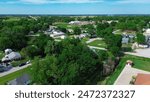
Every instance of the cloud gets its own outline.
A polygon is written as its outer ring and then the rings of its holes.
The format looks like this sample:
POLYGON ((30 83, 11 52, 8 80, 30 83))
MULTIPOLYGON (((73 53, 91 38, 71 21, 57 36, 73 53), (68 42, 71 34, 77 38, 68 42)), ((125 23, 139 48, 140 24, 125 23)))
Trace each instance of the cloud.
POLYGON ((120 0, 116 2, 119 3, 126 4, 131 3, 129 4, 133 3, 135 4, 142 3, 143 4, 144 2, 144 4, 149 3, 150 3, 150 0, 120 0))
POLYGON ((36 4, 44 4, 57 3, 94 3, 103 2, 103 0, 20 0, 17 2, 23 3, 36 4))

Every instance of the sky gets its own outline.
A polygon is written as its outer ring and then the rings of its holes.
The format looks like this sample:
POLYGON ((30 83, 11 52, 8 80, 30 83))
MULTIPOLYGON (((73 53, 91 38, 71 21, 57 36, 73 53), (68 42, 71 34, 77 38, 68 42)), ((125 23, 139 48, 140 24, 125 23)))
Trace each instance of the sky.
POLYGON ((72 14, 74 15, 79 14, 150 14, 150 0, 0 0, 0 14, 72 14))

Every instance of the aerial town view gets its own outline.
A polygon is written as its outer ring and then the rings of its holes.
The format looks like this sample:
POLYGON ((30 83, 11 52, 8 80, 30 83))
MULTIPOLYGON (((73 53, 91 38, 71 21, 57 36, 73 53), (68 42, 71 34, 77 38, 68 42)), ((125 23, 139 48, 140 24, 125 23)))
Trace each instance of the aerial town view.
MULTIPOLYGON (((65 5, 65 10, 69 4, 74 7, 78 5, 86 6, 90 3, 93 3, 90 5, 103 5, 104 9, 105 1, 110 5, 114 5, 111 0, 109 3, 107 0, 82 0, 78 2, 74 0, 36 0, 14 0, 14 2, 5 2, 4 0, 0 1, 0 5, 8 5, 9 7, 5 6, 4 8, 0 7, 0 85, 150 85, 150 15, 145 14, 131 14, 135 11, 129 12, 121 8, 126 12, 120 15, 120 11, 114 13, 113 15, 111 11, 103 15, 102 14, 96 15, 98 11, 93 14, 91 13, 87 16, 86 8, 82 8, 84 13, 76 11, 78 13, 73 14, 65 11, 64 15, 57 11, 54 15, 48 15, 46 10, 45 14, 35 13, 39 11, 34 11, 36 7, 40 7, 40 5, 54 5, 59 8, 60 9, 64 7, 58 7, 58 5, 65 5), (24 8, 19 9, 19 5, 23 6, 27 9, 26 5, 34 6, 29 12, 21 13, 24 9, 24 8), (14 8, 19 10, 15 13, 11 13, 14 8), (7 10, 7 14, 3 13, 7 10), (13 9, 10 10, 10 9, 13 5, 13 9)), ((118 5, 130 5, 129 0, 114 0, 118 5)), ((141 6, 147 3, 150 4, 147 0, 135 3, 134 4, 135 8, 141 2, 141 6)), ((133 4, 135 0, 130 0, 133 4)))

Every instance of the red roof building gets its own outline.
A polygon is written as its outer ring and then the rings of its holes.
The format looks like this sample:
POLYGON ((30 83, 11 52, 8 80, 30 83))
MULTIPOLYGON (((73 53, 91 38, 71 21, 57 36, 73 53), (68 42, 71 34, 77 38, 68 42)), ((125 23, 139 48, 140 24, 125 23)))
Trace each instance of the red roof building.
POLYGON ((134 85, 150 85, 150 74, 138 74, 135 81, 134 85))

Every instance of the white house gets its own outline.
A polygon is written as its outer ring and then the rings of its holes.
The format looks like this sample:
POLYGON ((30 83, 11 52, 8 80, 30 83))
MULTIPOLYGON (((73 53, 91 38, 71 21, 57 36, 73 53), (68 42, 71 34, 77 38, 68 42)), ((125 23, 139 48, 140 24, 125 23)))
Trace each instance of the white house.
POLYGON ((12 49, 6 49, 5 52, 6 55, 11 53, 12 51, 12 49))
POLYGON ((148 30, 147 28, 143 34, 146 36, 150 36, 150 28, 148 28, 148 30))
POLYGON ((2 58, 2 62, 15 60, 21 59, 21 57, 20 53, 16 52, 11 52, 11 53, 4 55, 6 56, 2 58))
POLYGON ((58 38, 64 39, 65 37, 65 33, 61 31, 56 30, 52 31, 53 32, 49 35, 51 36, 49 37, 58 38))

